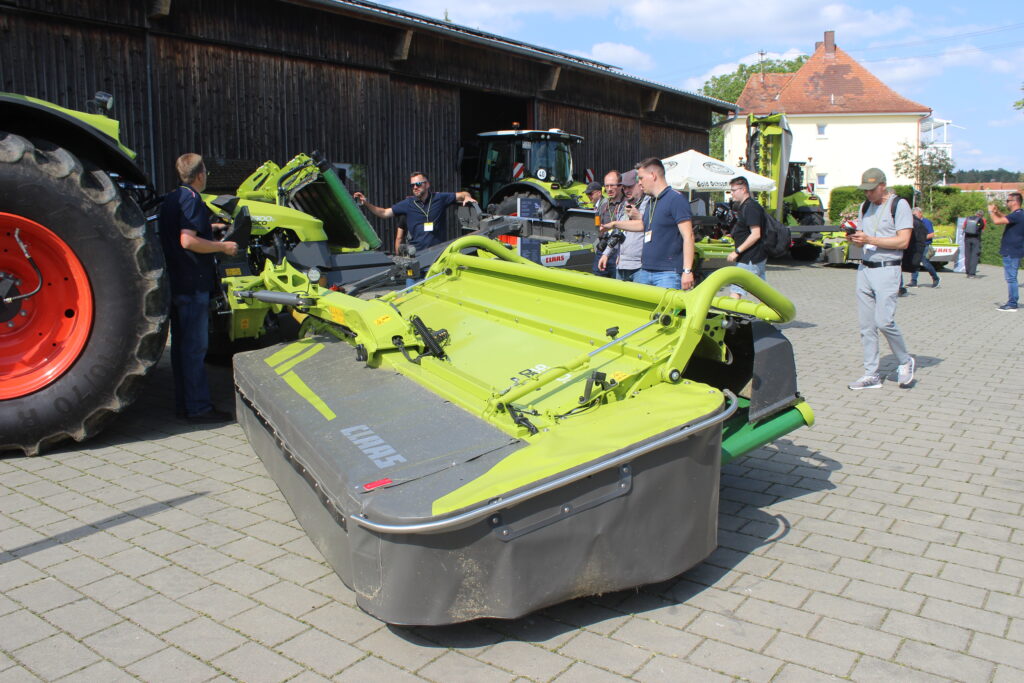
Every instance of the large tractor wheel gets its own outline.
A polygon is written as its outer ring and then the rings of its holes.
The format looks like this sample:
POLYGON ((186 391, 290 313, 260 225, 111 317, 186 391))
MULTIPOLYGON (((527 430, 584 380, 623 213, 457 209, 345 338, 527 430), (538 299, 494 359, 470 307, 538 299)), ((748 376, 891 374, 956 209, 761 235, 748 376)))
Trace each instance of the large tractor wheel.
POLYGON ((162 254, 138 206, 102 170, 84 169, 79 160, 65 149, 0 131, 0 451, 19 451, 31 456, 64 439, 82 440, 97 433, 106 421, 134 401, 145 375, 160 357, 166 338, 166 295, 162 254))

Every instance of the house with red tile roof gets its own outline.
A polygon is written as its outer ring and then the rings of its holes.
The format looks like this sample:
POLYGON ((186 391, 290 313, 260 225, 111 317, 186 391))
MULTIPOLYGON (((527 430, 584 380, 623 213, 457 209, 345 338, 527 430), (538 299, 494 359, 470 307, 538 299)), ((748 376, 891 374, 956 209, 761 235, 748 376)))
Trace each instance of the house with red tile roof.
POLYGON ((808 161, 807 181, 815 183, 815 190, 827 207, 831 187, 859 184, 862 171, 872 167, 882 168, 890 184, 912 184, 914 179, 896 174, 893 161, 903 141, 919 147, 921 121, 931 114, 931 108, 898 94, 837 46, 834 31, 826 31, 823 41, 817 43, 813 54, 797 72, 755 74, 751 75, 737 103, 740 108, 736 119, 724 124, 725 162, 736 163, 746 155, 746 117, 750 114, 786 113, 793 136, 792 161, 808 161))

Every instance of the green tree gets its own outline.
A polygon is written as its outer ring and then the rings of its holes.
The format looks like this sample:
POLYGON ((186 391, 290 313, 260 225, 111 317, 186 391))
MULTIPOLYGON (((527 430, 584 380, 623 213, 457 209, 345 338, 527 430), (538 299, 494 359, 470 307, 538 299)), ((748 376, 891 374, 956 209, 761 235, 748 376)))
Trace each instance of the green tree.
POLYGON ((951 157, 942 149, 922 142, 920 148, 916 149, 907 142, 902 142, 898 152, 894 158, 894 168, 898 174, 914 178, 914 186, 921 191, 925 199, 925 210, 931 211, 933 207, 932 188, 943 180, 953 171, 954 163, 951 157))
MULTIPOLYGON (((796 71, 809 59, 805 54, 793 59, 785 60, 767 60, 752 65, 742 64, 732 73, 715 76, 706 81, 700 89, 700 94, 732 103, 736 103, 743 91, 751 75, 763 73, 791 73, 796 71)), ((718 126, 726 117, 715 113, 709 141, 709 155, 722 160, 724 153, 724 140, 722 128, 718 126)))
MULTIPOLYGON (((1019 110, 1024 109, 1024 99, 1019 100, 1017 101, 1013 104, 1014 108, 1019 110)), ((1021 87, 1022 91, 1024 91, 1024 86, 1021 87)))

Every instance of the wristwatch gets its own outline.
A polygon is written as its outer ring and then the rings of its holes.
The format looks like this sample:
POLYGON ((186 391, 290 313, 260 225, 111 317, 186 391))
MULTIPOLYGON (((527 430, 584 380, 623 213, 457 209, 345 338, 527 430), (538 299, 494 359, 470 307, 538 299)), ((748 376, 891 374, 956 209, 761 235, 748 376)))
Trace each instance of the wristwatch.
POLYGON ((682 274, 692 274, 692 269, 689 269, 685 268, 682 270, 682 274))

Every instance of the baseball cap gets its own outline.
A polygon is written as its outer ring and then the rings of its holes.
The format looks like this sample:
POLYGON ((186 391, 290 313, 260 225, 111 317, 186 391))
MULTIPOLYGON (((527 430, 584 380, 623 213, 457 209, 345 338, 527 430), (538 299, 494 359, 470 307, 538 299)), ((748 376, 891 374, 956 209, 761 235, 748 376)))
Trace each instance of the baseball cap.
POLYGON ((638 175, 636 170, 630 170, 622 174, 621 184, 626 187, 631 187, 637 184, 638 179, 638 175))
POLYGON ((877 168, 870 168, 862 174, 862 178, 861 183, 858 187, 859 190, 872 190, 882 183, 886 183, 886 178, 884 172, 877 168))
POLYGON ((602 185, 595 181, 591 181, 587 186, 585 192, 589 194, 591 192, 599 190, 602 190, 602 185))

